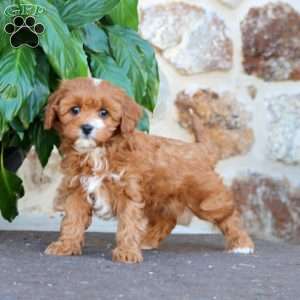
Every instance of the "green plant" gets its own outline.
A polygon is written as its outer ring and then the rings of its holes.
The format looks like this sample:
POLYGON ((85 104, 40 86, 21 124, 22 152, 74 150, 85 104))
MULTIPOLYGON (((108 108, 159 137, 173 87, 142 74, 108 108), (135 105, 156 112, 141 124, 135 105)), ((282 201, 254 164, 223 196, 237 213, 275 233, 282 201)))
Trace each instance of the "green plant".
MULTIPOLYGON (((20 1, 2 0, 0 4, 0 67, 0 209, 3 217, 10 222, 17 216, 17 201, 24 193, 21 179, 13 172, 7 169, 5 161, 7 152, 11 149, 21 149, 26 153, 34 145, 42 166, 46 165, 54 145, 60 143, 54 131, 44 131, 43 126, 43 109, 47 101, 48 95, 54 90, 61 79, 67 79, 91 74, 96 77, 108 80, 122 88, 139 103, 149 111, 154 109, 159 83, 157 65, 152 47, 137 34, 138 19, 137 8, 138 0, 24 0, 20 1), (13 17, 2 13, 10 6, 10 11, 24 16, 39 12, 35 17, 39 23, 44 25, 45 31, 40 36, 39 46, 35 48, 24 46, 15 49, 10 45, 9 36, 4 30, 5 25, 12 21, 13 17)), ((147 131, 149 124, 146 109, 139 127, 147 131)))

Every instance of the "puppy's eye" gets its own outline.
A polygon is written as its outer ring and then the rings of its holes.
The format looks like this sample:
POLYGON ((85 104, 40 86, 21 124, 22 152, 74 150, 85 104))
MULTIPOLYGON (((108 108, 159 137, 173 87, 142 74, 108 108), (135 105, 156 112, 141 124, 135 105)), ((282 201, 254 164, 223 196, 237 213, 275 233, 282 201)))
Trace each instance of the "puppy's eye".
POLYGON ((101 109, 99 112, 99 114, 100 118, 104 118, 103 119, 107 117, 109 114, 109 112, 105 109, 101 109))
POLYGON ((78 115, 80 112, 80 107, 78 106, 74 106, 76 107, 72 107, 70 110, 71 114, 76 115, 78 115))

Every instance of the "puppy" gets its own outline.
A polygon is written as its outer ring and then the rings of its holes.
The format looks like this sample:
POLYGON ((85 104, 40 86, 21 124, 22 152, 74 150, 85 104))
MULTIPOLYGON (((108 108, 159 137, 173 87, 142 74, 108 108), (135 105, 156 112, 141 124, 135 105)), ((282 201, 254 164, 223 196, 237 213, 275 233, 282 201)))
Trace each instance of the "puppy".
POLYGON ((193 215, 216 224, 224 235, 229 251, 241 253, 253 253, 254 244, 243 228, 230 191, 223 185, 222 181, 214 171, 216 157, 208 143, 189 144, 175 140, 150 135, 134 130, 141 115, 141 108, 121 90, 108 82, 87 78, 78 78, 73 80, 63 81, 57 91, 50 96, 45 115, 45 129, 55 128, 61 136, 62 169, 64 178, 58 191, 56 205, 65 212, 58 241, 52 243, 46 250, 47 255, 80 255, 84 242, 84 233, 90 224, 93 214, 104 219, 116 217, 118 221, 116 240, 117 245, 113 252, 113 260, 128 263, 142 262, 143 258, 141 250, 157 248, 159 244, 172 230, 180 219, 193 215))

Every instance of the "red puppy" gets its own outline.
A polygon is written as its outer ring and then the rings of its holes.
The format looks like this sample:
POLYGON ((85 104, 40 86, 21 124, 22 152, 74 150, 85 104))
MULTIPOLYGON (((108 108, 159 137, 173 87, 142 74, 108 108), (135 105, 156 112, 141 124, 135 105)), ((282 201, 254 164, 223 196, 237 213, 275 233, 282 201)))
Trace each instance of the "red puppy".
POLYGON ((79 78, 73 80, 63 81, 58 90, 50 97, 46 112, 45 128, 49 129, 53 127, 59 132, 62 141, 61 150, 63 154, 62 169, 65 176, 59 190, 56 202, 66 212, 61 227, 61 234, 58 241, 54 242, 47 248, 46 253, 53 255, 80 255, 84 240, 84 233, 91 221, 92 213, 107 220, 114 216, 118 218, 117 245, 113 252, 113 259, 122 262, 141 262, 143 258, 141 249, 157 248, 159 244, 172 230, 182 216, 189 214, 214 223, 218 226, 225 236, 228 250, 241 253, 252 253, 254 248, 253 242, 243 228, 230 191, 223 185, 222 181, 214 171, 215 155, 207 143, 192 144, 145 134, 134 129, 141 115, 141 108, 121 90, 107 82, 88 78, 79 78))

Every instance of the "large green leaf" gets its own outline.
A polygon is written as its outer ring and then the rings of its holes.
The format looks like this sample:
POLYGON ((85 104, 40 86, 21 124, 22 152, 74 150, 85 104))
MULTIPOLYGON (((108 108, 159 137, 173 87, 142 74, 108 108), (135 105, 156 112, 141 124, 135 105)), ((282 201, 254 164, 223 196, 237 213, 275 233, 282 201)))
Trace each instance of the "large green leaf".
POLYGON ((117 63, 125 72, 125 73, 129 78, 131 80, 134 87, 134 95, 137 102, 142 104, 142 100, 145 95, 148 76, 144 68, 144 60, 140 54, 138 49, 135 44, 130 43, 130 42, 127 38, 126 30, 125 33, 120 26, 112 26, 108 28, 109 41, 112 53, 117 63))
POLYGON ((146 89, 146 93, 143 99, 143 105, 148 108, 152 111, 154 109, 156 102, 159 90, 159 77, 157 61, 156 62, 155 53, 153 47, 149 43, 143 39, 135 32, 131 30, 121 29, 121 31, 126 32, 126 36, 129 42, 137 47, 144 60, 144 67, 148 75, 148 77, 146 89))
POLYGON ((65 0, 48 0, 48 2, 55 6, 56 6, 56 7, 58 11, 59 12, 63 11, 64 6, 65 4, 65 0))
POLYGON ((121 27, 117 25, 108 27, 107 28, 109 39, 110 47, 113 55, 117 63, 126 73, 128 77, 132 82, 134 89, 134 93, 136 101, 147 108, 151 111, 154 109, 158 92, 159 81, 157 65, 154 52, 152 48, 145 40, 141 39, 137 33, 132 30, 121 27))
POLYGON ((158 95, 159 89, 159 76, 158 67, 153 47, 146 41, 143 39, 136 33, 132 31, 128 31, 128 39, 139 48, 139 50, 144 59, 145 63, 144 66, 146 71, 148 75, 147 87, 146 88, 146 93, 143 99, 143 105, 153 111, 155 107, 158 95))
POLYGON ((7 220, 11 222, 18 214, 17 207, 17 200, 24 195, 24 190, 22 184, 22 180, 17 176, 13 173, 5 169, 4 166, 3 147, 0 156, 1 156, 0 161, 0 196, 1 194, 0 201, 0 208, 2 216, 7 220))
POLYGON ((133 88, 131 83, 123 69, 117 65, 115 61, 109 56, 104 53, 96 53, 98 54, 91 53, 90 56, 91 62, 90 60, 91 71, 94 77, 100 78, 109 81, 125 90, 129 96, 133 97, 134 96, 133 92, 133 88))
POLYGON ((95 52, 102 53, 109 53, 108 39, 106 34, 104 30, 96 25, 97 24, 90 23, 92 24, 88 24, 83 27, 84 35, 84 45, 90 49, 95 52))
POLYGON ((0 111, 2 115, 7 121, 11 121, 15 116, 22 105, 25 98, 32 92, 36 66, 36 62, 35 55, 32 49, 27 47, 23 47, 18 49, 10 49, 1 55, 0 64, 0 111))
POLYGON ((39 67, 37 70, 35 81, 34 88, 32 92, 25 100, 19 112, 18 116, 24 128, 28 128, 30 124, 34 121, 35 117, 40 113, 43 107, 46 103, 50 92, 49 89, 49 66, 45 56, 40 54, 38 57, 38 63, 39 67))
POLYGON ((48 161, 54 146, 59 144, 59 140, 58 136, 54 130, 44 130, 44 127, 42 122, 40 121, 35 122, 30 129, 30 132, 31 140, 33 144, 38 155, 40 161, 43 167, 47 166, 48 161))
POLYGON ((68 77, 68 79, 80 76, 88 76, 88 68, 87 59, 83 49, 83 45, 71 35, 68 28, 60 17, 56 7, 45 0, 23 0, 22 3, 31 4, 37 4, 43 6, 45 9, 45 13, 38 16, 37 21, 43 24, 45 28, 44 32, 40 37, 40 44, 47 56, 50 63, 59 76, 64 79, 68 77))
POLYGON ((122 26, 131 28, 135 30, 137 30, 139 21, 138 16, 138 0, 121 0, 117 6, 111 11, 109 15, 114 23, 122 26))
POLYGON ((85 25, 81 28, 72 31, 72 35, 73 33, 84 45, 86 47, 94 52, 101 53, 109 53, 108 39, 106 34, 104 30, 95 24, 94 23, 90 23, 85 25))
MULTIPOLYGON (((25 129, 22 123, 17 116, 15 119, 14 119, 10 122, 10 126, 16 134, 17 137, 22 140, 24 136, 24 133, 25 129)), ((8 143, 7 145, 7 142, 5 146, 9 147, 9 146, 11 142, 11 138, 8 143)))
POLYGON ((150 59, 149 64, 146 64, 146 68, 148 73, 148 78, 147 85, 146 94, 143 99, 143 104, 147 107, 152 111, 154 110, 156 103, 159 91, 159 75, 157 61, 156 61, 154 53, 153 54, 152 63, 150 59))
POLYGON ((5 25, 10 22, 10 17, 5 15, 4 12, 6 8, 13 4, 13 1, 11 0, 1 0, 0 5, 0 54, 8 48, 10 47, 10 45, 9 41, 10 37, 4 30, 5 25))
POLYGON ((100 19, 107 14, 118 4, 120 0, 67 0, 61 13, 63 19, 68 25, 73 26, 81 26, 95 21, 100 19))
POLYGON ((0 112, 0 142, 1 142, 4 135, 8 129, 8 125, 6 121, 0 112))

